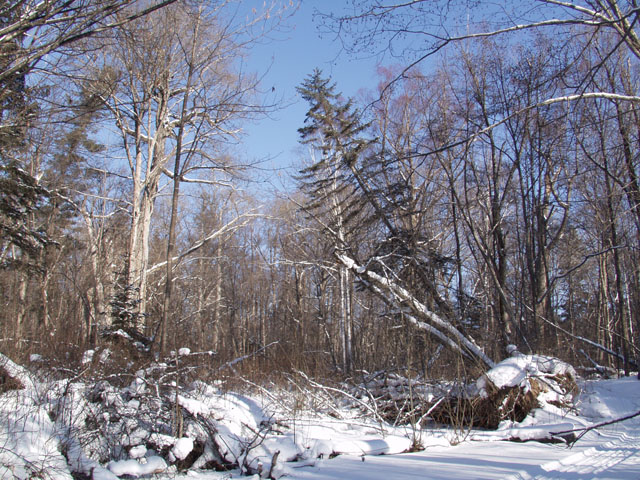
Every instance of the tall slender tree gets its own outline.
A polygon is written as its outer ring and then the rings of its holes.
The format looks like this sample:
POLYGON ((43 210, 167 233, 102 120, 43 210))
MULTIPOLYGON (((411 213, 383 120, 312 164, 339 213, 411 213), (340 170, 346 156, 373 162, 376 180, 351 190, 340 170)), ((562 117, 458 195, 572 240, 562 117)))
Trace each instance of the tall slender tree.
MULTIPOLYGON (((298 88, 298 92, 310 105, 305 120, 305 126, 299 129, 302 143, 310 148, 311 164, 302 170, 298 179, 308 199, 303 209, 321 224, 325 235, 332 239, 336 253, 353 252, 352 238, 354 221, 360 211, 361 202, 355 191, 355 186, 351 166, 357 162, 357 157, 363 153, 369 142, 362 135, 367 126, 362 124, 352 102, 343 100, 330 79, 324 77, 319 69, 315 69, 298 88)), ((339 319, 342 357, 342 366, 345 372, 349 372, 353 365, 353 338, 352 303, 353 279, 351 273, 344 265, 336 263, 339 298, 339 319)))

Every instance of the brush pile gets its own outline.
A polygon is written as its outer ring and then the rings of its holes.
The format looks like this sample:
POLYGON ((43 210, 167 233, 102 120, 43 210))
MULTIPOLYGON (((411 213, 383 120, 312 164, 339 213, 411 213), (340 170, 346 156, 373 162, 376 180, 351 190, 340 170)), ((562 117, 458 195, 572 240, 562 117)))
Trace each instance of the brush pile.
POLYGON ((395 425, 411 424, 425 426, 430 422, 458 427, 470 428, 474 427, 495 430, 504 421, 521 422, 536 409, 558 409, 564 411, 574 408, 573 399, 578 393, 575 370, 569 365, 555 358, 537 355, 525 355, 515 352, 513 356, 501 362, 470 385, 465 385, 459 382, 425 382, 418 379, 410 379, 394 373, 379 372, 365 377, 364 381, 348 391, 358 401, 351 406, 357 407, 358 403, 363 413, 372 413, 379 419, 395 425))
POLYGON ((517 354, 499 363, 476 381, 464 394, 450 395, 431 412, 431 418, 437 422, 451 425, 495 429, 504 421, 521 422, 536 409, 557 409, 566 410, 574 408, 573 400, 578 393, 575 370, 569 365, 555 358, 537 355, 525 355, 517 354))

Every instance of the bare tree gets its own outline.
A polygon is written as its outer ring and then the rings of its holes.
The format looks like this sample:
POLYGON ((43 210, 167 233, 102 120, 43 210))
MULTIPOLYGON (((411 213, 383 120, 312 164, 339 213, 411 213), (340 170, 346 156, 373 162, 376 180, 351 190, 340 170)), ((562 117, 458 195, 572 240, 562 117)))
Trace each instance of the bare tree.
POLYGON ((247 76, 233 64, 247 46, 241 40, 242 31, 247 25, 238 27, 221 19, 218 11, 211 12, 201 6, 174 18, 171 23, 186 25, 189 30, 185 32, 175 32, 175 39, 180 51, 184 86, 180 92, 181 107, 176 116, 178 121, 170 140, 173 144, 171 152, 174 162, 172 171, 168 172, 173 184, 166 264, 165 291, 161 329, 161 351, 166 350, 166 331, 170 312, 174 254, 181 182, 187 182, 218 186, 228 185, 235 169, 224 152, 224 145, 234 138, 239 130, 238 121, 246 116, 255 115, 266 107, 256 104, 251 96, 257 89, 257 80, 252 76, 247 76), (210 173, 208 177, 201 174, 204 169, 210 173))
MULTIPOLYGON (((481 74, 482 62, 473 61, 468 79, 477 108, 464 122, 464 135, 444 135, 441 142, 427 142, 414 151, 397 156, 395 162, 443 154, 455 148, 465 148, 468 160, 465 178, 478 178, 476 197, 459 195, 457 203, 473 242, 471 251, 479 254, 478 264, 485 264, 495 292, 493 303, 501 314, 500 330, 506 334, 505 343, 514 336, 523 313, 534 318, 537 331, 542 332, 555 321, 556 309, 551 305, 556 281, 564 277, 554 269, 554 253, 572 212, 570 200, 572 160, 567 155, 572 148, 571 131, 561 121, 591 102, 608 102, 618 106, 617 115, 627 115, 640 100, 634 88, 622 88, 624 75, 608 83, 597 80, 610 70, 613 58, 623 54, 631 69, 637 68, 640 52, 636 24, 639 9, 633 1, 586 0, 579 2, 540 0, 533 2, 498 2, 483 10, 461 1, 424 1, 387 3, 376 0, 352 1, 352 13, 342 16, 328 14, 321 16, 322 26, 338 34, 347 50, 355 54, 374 51, 401 59, 403 65, 386 88, 391 89, 419 67, 443 54, 451 55, 451 46, 467 52, 495 37, 515 52, 519 41, 525 39, 539 42, 545 32, 553 36, 546 46, 549 61, 558 63, 549 67, 529 61, 529 69, 544 68, 526 80, 525 64, 513 68, 516 75, 497 69, 493 79, 481 74), (527 275, 514 290, 508 249, 510 244, 525 248, 523 266, 527 275), (598 58, 587 65, 581 58, 591 49, 599 49, 598 58), (515 206, 521 209, 519 218, 508 219, 515 206), (515 232, 508 230, 512 221, 518 238, 508 238, 515 232), (469 208, 474 203, 482 214, 478 215, 469 208), (516 293, 527 288, 528 299, 516 293), (486 202, 479 201, 488 186, 486 202), (520 198, 514 196, 516 184, 520 189, 520 198), (521 88, 528 80, 529 90, 521 88), (485 168, 479 168, 483 159, 485 168)), ((631 165, 625 172, 609 169, 612 181, 621 184, 634 213, 635 166, 631 165)), ((621 144, 627 147, 627 159, 633 158, 629 148, 632 143, 629 128, 621 127, 621 144)), ((624 312, 624 288, 620 283, 618 311, 624 312)), ((608 231, 618 239, 613 244, 620 245, 619 232, 611 225, 608 231)), ((609 242, 610 252, 615 257, 621 252, 609 242)), ((626 275, 620 270, 612 278, 619 279, 626 275)), ((621 330, 620 335, 628 343, 628 334, 621 330)), ((383 103, 386 90, 376 100, 383 103)), ((608 207, 615 218, 615 204, 608 207)), ((580 266, 590 255, 576 262, 580 266)), ((616 324, 625 325, 620 316, 616 324)))
MULTIPOLYGON (((147 17, 144 22, 131 22, 113 31, 113 35, 107 39, 105 62, 92 80, 95 95, 100 97, 111 113, 122 143, 122 152, 129 167, 132 189, 130 197, 131 227, 127 257, 123 270, 121 289, 123 293, 118 309, 122 322, 142 331, 147 310, 150 231, 155 200, 165 186, 173 185, 167 254, 165 291, 166 295, 165 316, 169 314, 178 204, 181 183, 190 182, 212 185, 228 184, 230 167, 221 145, 238 134, 238 121, 248 115, 255 114, 264 108, 250 98, 258 83, 253 76, 246 75, 236 62, 253 38, 245 32, 252 24, 237 24, 232 17, 225 17, 224 3, 213 7, 206 6, 192 7, 179 5, 147 17)), ((266 13, 251 22, 264 21, 266 13)))
POLYGON ((633 0, 584 0, 577 2, 567 2, 560 0, 511 1, 503 0, 493 3, 490 8, 482 8, 461 0, 423 0, 389 3, 378 0, 351 0, 353 14, 344 15, 324 14, 320 16, 323 27, 339 35, 346 49, 351 53, 373 52, 402 58, 408 62, 397 78, 404 73, 440 52, 447 46, 472 40, 547 28, 566 37, 575 34, 574 27, 587 27, 580 32, 588 36, 599 30, 613 31, 619 41, 612 45, 611 52, 622 46, 628 49, 635 57, 640 58, 640 40, 635 30, 638 8, 633 0))

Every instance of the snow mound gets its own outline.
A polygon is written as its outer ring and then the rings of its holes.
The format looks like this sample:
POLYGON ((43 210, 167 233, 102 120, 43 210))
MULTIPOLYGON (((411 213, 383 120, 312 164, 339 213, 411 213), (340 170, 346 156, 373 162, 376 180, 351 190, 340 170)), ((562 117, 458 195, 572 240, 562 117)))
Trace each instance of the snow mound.
POLYGON ((138 477, 144 475, 163 473, 167 468, 167 463, 160 457, 154 456, 146 458, 146 463, 139 462, 133 459, 129 460, 115 461, 109 463, 107 467, 114 475, 119 476, 128 475, 134 477, 138 477))
POLYGON ((194 448, 194 443, 192 438, 186 437, 185 437, 179 439, 172 448, 172 452, 176 459, 180 460, 184 460, 194 448))
POLYGON ((129 455, 132 459, 136 459, 141 458, 145 456, 147 452, 147 448, 143 445, 139 445, 132 447, 129 451, 129 455))
POLYGON ((515 356, 505 359, 490 370, 476 382, 476 387, 479 395, 487 395, 487 380, 498 389, 510 387, 522 387, 526 389, 530 388, 530 384, 528 380, 535 377, 540 378, 547 378, 563 376, 567 376, 574 380, 578 377, 572 366, 556 358, 538 355, 528 355, 516 354, 515 356))
POLYGON ((29 479, 36 478, 47 479, 72 479, 67 465, 67 461, 61 453, 62 449, 58 430, 50 418, 47 408, 36 401, 41 396, 36 388, 37 384, 27 370, 0 354, 0 376, 5 377, 2 384, 7 385, 8 378, 13 387, 4 391, 0 403, 0 478, 29 479))
POLYGON ((614 380, 602 380, 595 382, 586 382, 582 392, 577 399, 577 406, 579 411, 582 416, 590 418, 598 422, 623 417, 640 410, 640 381, 632 377, 627 377, 614 380))

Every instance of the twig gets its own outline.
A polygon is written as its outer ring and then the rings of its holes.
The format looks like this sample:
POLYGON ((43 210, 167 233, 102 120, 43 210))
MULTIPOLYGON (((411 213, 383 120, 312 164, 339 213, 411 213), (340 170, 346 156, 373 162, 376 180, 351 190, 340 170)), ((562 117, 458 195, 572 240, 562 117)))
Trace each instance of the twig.
POLYGON ((273 476, 273 472, 275 468, 278 457, 280 453, 280 450, 277 450, 274 454, 272 458, 271 465, 268 474, 267 478, 271 479, 275 478, 273 476))
POLYGON ((275 345, 279 343, 279 341, 274 341, 269 344, 262 347, 255 352, 239 357, 224 364, 217 371, 221 371, 226 368, 230 368, 233 370, 234 365, 259 354, 265 350, 269 347, 275 345))
MULTIPOLYGON (((367 410, 382 424, 385 421, 379 416, 378 412, 365 402, 364 402, 347 392, 343 390, 323 385, 316 382, 312 380, 306 375, 303 372, 299 371, 297 373, 301 375, 312 387, 318 388, 326 392, 334 392, 343 395, 348 398, 355 402, 367 410)), ((385 430, 381 427, 382 434, 385 430)))

